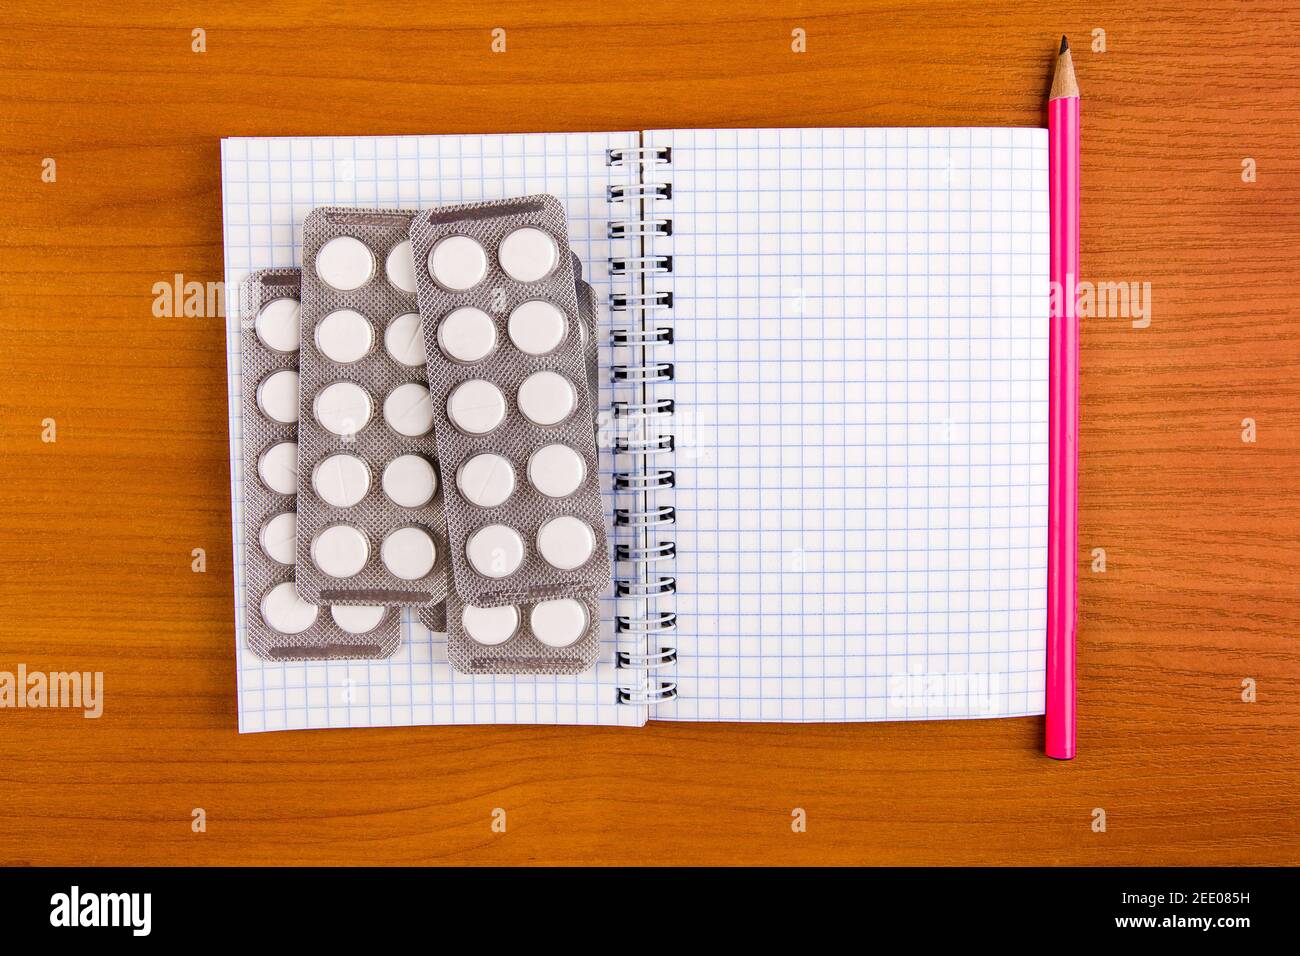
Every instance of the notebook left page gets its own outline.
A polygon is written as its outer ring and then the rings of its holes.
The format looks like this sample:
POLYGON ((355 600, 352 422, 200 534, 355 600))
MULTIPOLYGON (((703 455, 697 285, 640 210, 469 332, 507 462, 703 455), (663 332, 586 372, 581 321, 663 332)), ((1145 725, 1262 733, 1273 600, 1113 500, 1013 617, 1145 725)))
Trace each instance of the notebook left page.
MULTIPOLYGON (((584 279, 594 286, 603 304, 610 292, 607 186, 627 179, 628 171, 607 165, 606 150, 638 145, 637 132, 337 138, 229 138, 222 141, 223 212, 226 289, 234 291, 248 273, 258 268, 300 266, 301 225, 315 206, 336 205, 417 209, 438 205, 543 193, 553 194, 566 206, 572 249, 582 261, 584 279)), ((244 571, 241 560, 243 484, 239 365, 241 319, 237 296, 226 296, 234 552, 235 640, 240 732, 332 727, 505 723, 622 725, 639 726, 646 721, 646 708, 618 702, 619 675, 613 661, 621 647, 614 628, 615 600, 610 594, 602 598, 601 652, 596 668, 575 676, 467 676, 453 672, 447 660, 445 635, 427 630, 409 608, 402 611, 402 646, 395 656, 382 661, 269 662, 247 649, 244 631, 244 571)), ((612 466, 607 450, 601 450, 602 486, 608 491, 612 466)), ((608 375, 601 375, 601 407, 609 406, 608 375)), ((608 312, 602 308, 600 342, 608 343, 608 312)), ((612 364, 609 346, 601 344, 601 367, 612 364)))

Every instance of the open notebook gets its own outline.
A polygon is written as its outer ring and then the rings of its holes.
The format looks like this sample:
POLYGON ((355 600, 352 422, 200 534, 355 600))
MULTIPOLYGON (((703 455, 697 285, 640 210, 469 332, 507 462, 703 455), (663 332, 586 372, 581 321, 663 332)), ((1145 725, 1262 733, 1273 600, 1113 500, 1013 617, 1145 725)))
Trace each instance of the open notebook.
MULTIPOLYGON (((299 265, 300 226, 310 209, 326 204, 407 208, 550 192, 565 204, 573 247, 601 300, 602 478, 617 559, 616 591, 604 596, 601 661, 578 676, 466 677, 450 670, 444 639, 404 611, 402 648, 384 661, 267 662, 245 647, 241 606, 235 608, 240 731, 317 727, 476 723, 643 724, 647 719, 813 721, 994 717, 1043 713, 1047 508, 1048 197, 1045 129, 913 129, 666 130, 601 133, 223 140, 222 161, 227 289, 258 267, 299 265)), ((228 298, 228 346, 236 600, 242 601, 239 315, 228 298)))

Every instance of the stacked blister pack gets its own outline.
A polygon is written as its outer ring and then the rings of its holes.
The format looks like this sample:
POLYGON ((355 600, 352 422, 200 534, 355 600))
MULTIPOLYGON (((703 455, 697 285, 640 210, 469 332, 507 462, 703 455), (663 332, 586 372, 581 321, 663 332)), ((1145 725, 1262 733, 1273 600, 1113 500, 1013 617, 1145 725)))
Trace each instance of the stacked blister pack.
POLYGON ((276 269, 253 272, 241 286, 243 415, 245 482, 246 623, 250 648, 267 658, 385 657, 400 644, 400 608, 412 608, 429 628, 448 632, 448 659, 459 672, 474 674, 573 674, 594 665, 599 647, 598 597, 611 583, 611 567, 598 476, 595 426, 596 299, 569 247, 564 210, 552 196, 452 206, 421 212, 325 207, 311 211, 303 226, 302 270, 276 269))

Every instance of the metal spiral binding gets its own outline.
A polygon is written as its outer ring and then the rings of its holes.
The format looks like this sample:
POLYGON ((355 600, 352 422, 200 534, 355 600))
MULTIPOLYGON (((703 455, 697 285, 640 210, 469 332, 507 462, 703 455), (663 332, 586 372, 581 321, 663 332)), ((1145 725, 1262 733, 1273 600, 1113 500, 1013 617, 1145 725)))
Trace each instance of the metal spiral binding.
POLYGON ((631 241, 629 254, 609 257, 609 273, 628 280, 628 290, 611 294, 609 305, 615 321, 609 337, 611 346, 629 349, 634 360, 610 369, 614 384, 633 391, 638 400, 614 402, 613 415, 629 425, 614 438, 614 488, 635 498, 636 506, 615 509, 614 525, 634 531, 633 543, 618 543, 614 551, 617 563, 632 570, 627 577, 615 576, 615 595, 630 599, 637 613, 617 615, 615 631, 645 637, 645 653, 618 652, 616 667, 637 674, 636 685, 617 690, 621 703, 651 705, 676 698, 678 685, 657 675, 677 662, 677 652, 668 639, 676 626, 676 612, 654 608, 655 599, 676 593, 677 579, 660 568, 675 558, 675 542, 662 539, 663 531, 676 523, 674 507, 652 503, 652 493, 675 486, 675 472, 655 465, 654 458, 673 452, 675 443, 668 421, 675 412, 674 400, 654 396, 654 386, 674 380, 673 363, 651 358, 651 352, 674 343, 672 326, 652 319, 668 316, 673 308, 672 292, 653 289, 654 277, 673 272, 673 256, 650 254, 648 247, 653 236, 672 236, 672 218, 652 213, 654 203, 672 199, 672 182, 656 174, 672 160, 671 149, 642 146, 606 151, 609 167, 638 167, 636 183, 609 185, 606 196, 612 211, 606 230, 610 239, 631 241))

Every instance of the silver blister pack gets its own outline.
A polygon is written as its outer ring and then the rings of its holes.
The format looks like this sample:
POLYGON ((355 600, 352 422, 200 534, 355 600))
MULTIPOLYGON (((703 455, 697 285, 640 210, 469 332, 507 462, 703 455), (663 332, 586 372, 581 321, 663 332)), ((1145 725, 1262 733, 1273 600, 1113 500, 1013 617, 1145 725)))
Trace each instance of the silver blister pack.
POLYGON ((260 657, 277 660, 387 657, 400 645, 400 614, 395 608, 358 606, 336 611, 303 601, 294 587, 296 475, 298 427, 295 418, 297 399, 300 271, 296 269, 262 269, 247 276, 239 289, 243 500, 244 623, 247 645, 260 657))

